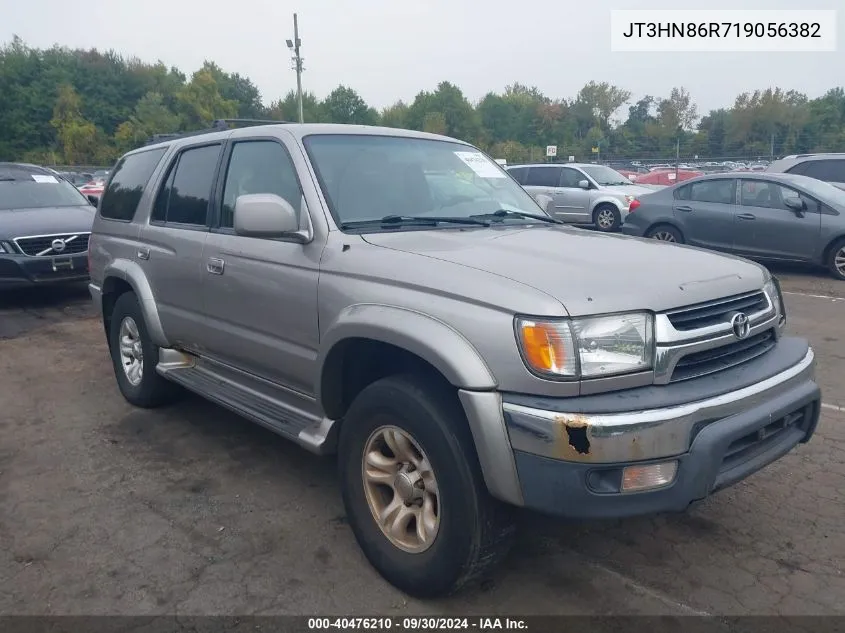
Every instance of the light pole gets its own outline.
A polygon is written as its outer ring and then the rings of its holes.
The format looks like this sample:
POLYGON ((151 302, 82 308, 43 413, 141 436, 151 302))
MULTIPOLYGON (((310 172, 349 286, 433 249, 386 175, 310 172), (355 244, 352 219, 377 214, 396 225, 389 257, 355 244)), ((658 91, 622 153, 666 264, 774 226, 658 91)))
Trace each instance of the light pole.
POLYGON ((299 122, 304 123, 303 108, 303 99, 301 77, 303 69, 303 60, 300 54, 301 41, 298 34, 298 24, 297 15, 295 12, 293 16, 294 28, 294 40, 287 39, 286 44, 293 54, 292 60, 297 77, 297 93, 299 116, 299 122))

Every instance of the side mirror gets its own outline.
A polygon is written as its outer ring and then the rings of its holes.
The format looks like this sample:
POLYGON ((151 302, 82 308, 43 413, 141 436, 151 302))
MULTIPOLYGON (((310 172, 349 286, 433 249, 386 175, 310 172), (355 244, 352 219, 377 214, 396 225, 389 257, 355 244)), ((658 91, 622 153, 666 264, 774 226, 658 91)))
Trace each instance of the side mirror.
POLYGON ((590 184, 588 180, 584 179, 585 180, 581 180, 578 182, 578 186, 583 189, 586 190, 590 189, 590 184))
POLYGON ((783 201, 785 206, 797 214, 801 217, 803 216, 803 212, 806 208, 805 202, 800 198, 796 196, 785 197, 783 201))
POLYGON ((87 194, 86 197, 90 204, 95 207, 98 207, 99 202, 99 198, 96 196, 91 194, 87 194))
POLYGON ((299 224, 296 212, 289 202, 275 194, 246 194, 238 197, 235 204, 234 215, 234 229, 237 235, 252 237, 272 238, 293 236, 299 231, 299 224))

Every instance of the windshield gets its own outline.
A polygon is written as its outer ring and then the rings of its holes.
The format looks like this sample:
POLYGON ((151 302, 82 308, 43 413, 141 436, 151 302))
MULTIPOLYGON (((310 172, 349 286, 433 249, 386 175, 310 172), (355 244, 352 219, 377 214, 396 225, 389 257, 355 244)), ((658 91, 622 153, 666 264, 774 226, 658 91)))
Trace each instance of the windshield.
POLYGON ((832 203, 845 207, 845 191, 837 187, 826 182, 806 176, 787 174, 797 184, 801 186, 811 194, 832 203))
MULTIPOLYGON (((309 135, 303 141, 337 225, 371 221, 394 215, 409 218, 443 217, 469 219, 476 216, 506 212, 522 213, 546 216, 534 200, 491 159, 472 147, 452 142, 406 137, 343 134, 339 135, 309 135)), ((499 221, 511 223, 528 223, 530 219, 504 213, 495 216, 499 221)), ((416 227, 427 226, 417 222, 416 227)))
POLYGON ((0 174, 0 211, 16 209, 29 209, 68 206, 89 206, 89 202, 75 187, 65 180, 50 175, 32 174, 18 174, 12 176, 0 174))
POLYGON ((634 184, 630 180, 612 168, 600 165, 587 165, 580 168, 601 186, 628 185, 634 184))

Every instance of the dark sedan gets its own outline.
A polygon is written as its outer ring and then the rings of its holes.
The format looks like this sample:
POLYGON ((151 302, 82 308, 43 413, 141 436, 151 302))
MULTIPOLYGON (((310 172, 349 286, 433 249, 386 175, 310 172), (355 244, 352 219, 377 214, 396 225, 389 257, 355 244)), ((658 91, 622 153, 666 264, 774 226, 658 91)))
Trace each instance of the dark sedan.
POLYGON ((0 290, 22 286, 81 281, 88 278, 88 241, 95 214, 94 200, 87 199, 70 183, 46 169, 32 165, 0 162, 0 290))
POLYGON ((704 247, 759 260, 804 262, 824 266, 838 279, 845 280, 845 191, 819 180, 801 175, 749 172, 717 174, 696 178, 640 197, 632 203, 621 230, 624 234, 704 247))

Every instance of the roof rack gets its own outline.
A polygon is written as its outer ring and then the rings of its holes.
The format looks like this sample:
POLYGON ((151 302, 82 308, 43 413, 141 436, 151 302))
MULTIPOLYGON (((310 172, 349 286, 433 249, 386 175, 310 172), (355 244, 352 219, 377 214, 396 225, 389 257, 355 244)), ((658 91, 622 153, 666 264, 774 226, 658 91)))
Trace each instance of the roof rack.
POLYGON ((290 123, 288 121, 255 119, 218 119, 213 121, 212 127, 195 131, 180 133, 173 133, 155 134, 149 138, 145 145, 150 145, 166 141, 202 135, 236 128, 237 127, 245 127, 261 125, 284 124, 290 123))

